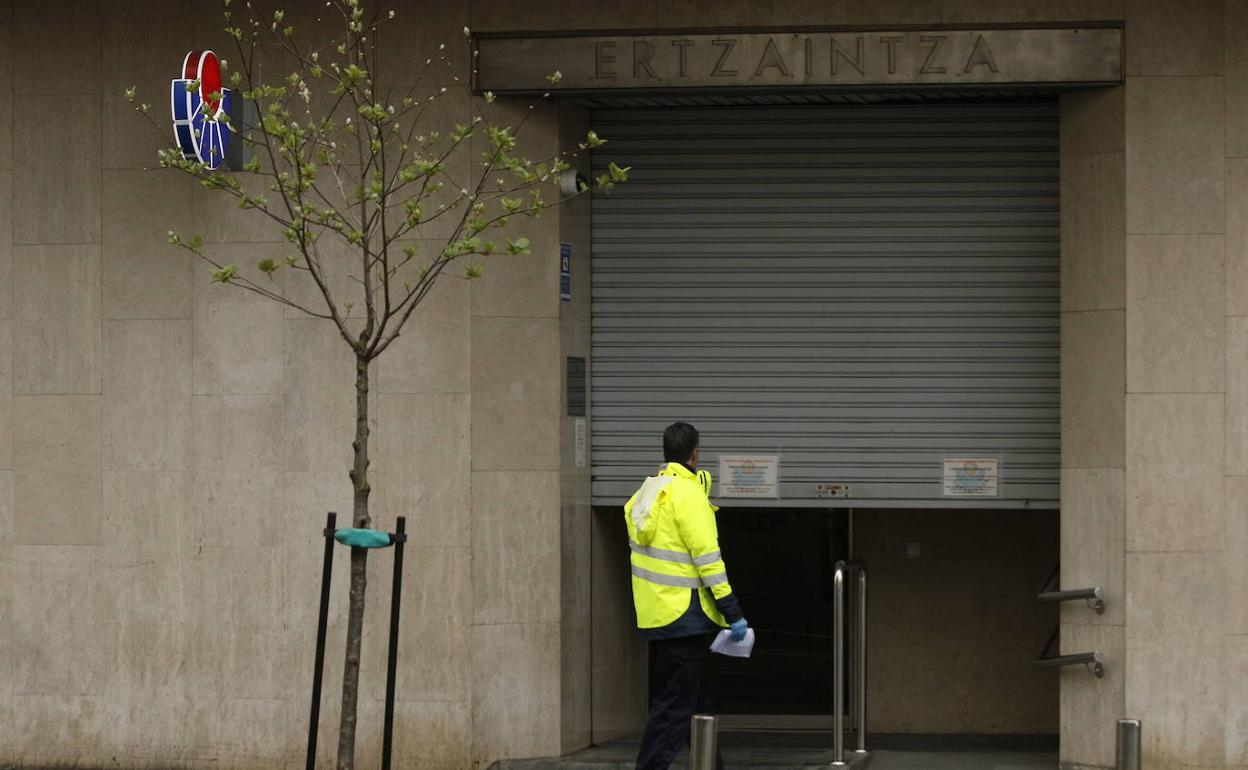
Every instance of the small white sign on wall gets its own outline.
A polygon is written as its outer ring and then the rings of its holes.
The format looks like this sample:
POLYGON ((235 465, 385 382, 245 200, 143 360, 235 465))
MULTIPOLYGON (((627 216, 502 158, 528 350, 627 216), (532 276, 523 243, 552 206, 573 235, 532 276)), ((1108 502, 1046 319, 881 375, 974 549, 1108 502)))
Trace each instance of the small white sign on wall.
POLYGON ((576 417, 575 422, 575 467, 583 467, 586 465, 587 443, 586 417, 576 417))
POLYGON ((994 458, 945 458, 943 465, 943 497, 999 497, 999 461, 994 458))
POLYGON ((759 498, 774 499, 778 498, 778 455, 721 455, 719 463, 718 496, 722 498, 759 498))

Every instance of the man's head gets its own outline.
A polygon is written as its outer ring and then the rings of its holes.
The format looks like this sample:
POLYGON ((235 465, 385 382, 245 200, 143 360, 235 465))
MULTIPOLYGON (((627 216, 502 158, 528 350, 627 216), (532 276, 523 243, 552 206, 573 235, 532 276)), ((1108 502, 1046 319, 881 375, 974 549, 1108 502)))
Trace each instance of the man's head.
POLYGON ((678 422, 666 427, 663 436, 664 459, 668 462, 681 462, 693 468, 697 467, 699 444, 699 432, 691 425, 684 422, 678 422))

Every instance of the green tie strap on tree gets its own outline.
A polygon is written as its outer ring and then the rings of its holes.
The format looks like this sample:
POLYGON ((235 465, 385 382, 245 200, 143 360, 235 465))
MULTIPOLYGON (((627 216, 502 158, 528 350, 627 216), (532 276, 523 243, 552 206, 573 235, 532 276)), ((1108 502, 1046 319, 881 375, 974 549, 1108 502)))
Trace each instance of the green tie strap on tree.
POLYGON ((364 548, 368 549, 389 547, 393 542, 391 535, 387 532, 364 528, 340 528, 335 531, 334 538, 339 543, 356 548, 364 548))

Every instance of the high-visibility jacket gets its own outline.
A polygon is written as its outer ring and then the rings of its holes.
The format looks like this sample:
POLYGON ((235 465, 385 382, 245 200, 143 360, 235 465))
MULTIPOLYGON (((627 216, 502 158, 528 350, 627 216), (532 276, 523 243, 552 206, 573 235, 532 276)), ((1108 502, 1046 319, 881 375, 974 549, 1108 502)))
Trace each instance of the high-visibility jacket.
POLYGON ((731 595, 732 591, 719 548, 715 514, 701 479, 680 463, 669 463, 657 476, 649 477, 625 506, 625 517, 630 541, 633 595, 639 629, 652 629, 670 625, 690 609, 691 589, 697 589, 702 611, 718 626, 728 626, 715 601, 731 595))

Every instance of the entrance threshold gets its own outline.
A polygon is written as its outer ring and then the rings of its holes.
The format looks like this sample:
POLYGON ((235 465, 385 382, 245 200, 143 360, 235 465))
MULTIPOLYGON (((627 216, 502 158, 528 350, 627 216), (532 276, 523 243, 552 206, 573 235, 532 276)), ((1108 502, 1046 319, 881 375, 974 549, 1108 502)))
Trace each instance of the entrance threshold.
POLYGON ((807 715, 769 714, 720 714, 718 718, 718 729, 722 732, 792 732, 796 733, 817 732, 826 732, 830 734, 834 729, 834 721, 830 714, 807 715))
MULTIPOLYGON (((746 732, 720 733, 719 747, 727 770, 830 770, 833 754, 831 734, 789 734, 746 732)), ((634 770, 640 738, 633 737, 614 741, 560 757, 498 761, 489 770, 634 770)), ((854 755, 847 753, 845 768, 867 768, 872 755, 854 755)), ((688 753, 683 751, 671 767, 675 770, 686 770, 688 766, 688 753)), ((928 767, 924 765, 913 765, 913 770, 928 767)), ((911 766, 903 766, 897 770, 911 770, 911 766)))
MULTIPOLYGON (((1058 770, 1059 764, 1055 736, 947 736, 917 735, 873 736, 870 743, 877 748, 865 757, 857 758, 848 767, 875 770, 930 770, 934 768, 956 768, 960 770, 1058 770)), ((727 770, 829 770, 832 754, 830 733, 779 734, 772 732, 732 732, 720 735, 720 745, 727 770)), ((532 759, 502 760, 493 764, 489 770, 633 770, 640 738, 634 737, 609 742, 561 757, 532 759)), ((679 756, 672 768, 679 770, 688 770, 688 758, 686 753, 679 756)))

